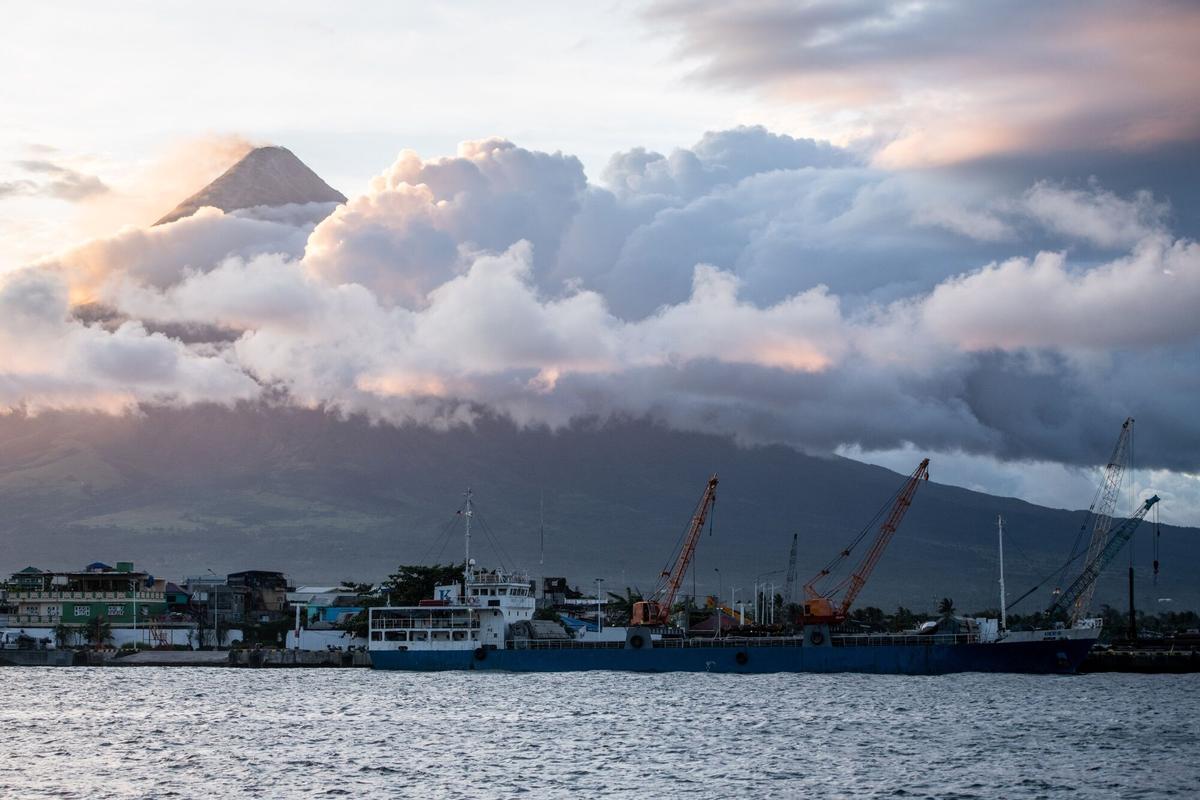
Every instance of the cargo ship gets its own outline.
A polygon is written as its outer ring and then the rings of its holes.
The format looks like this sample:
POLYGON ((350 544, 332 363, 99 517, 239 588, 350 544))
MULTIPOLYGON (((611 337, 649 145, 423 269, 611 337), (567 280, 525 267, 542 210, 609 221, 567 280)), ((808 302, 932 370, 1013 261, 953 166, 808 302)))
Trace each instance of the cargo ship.
MULTIPOLYGON (((786 635, 740 633, 697 635, 671 623, 675 598, 715 498, 717 476, 711 476, 670 569, 664 569, 659 587, 646 599, 633 604, 628 626, 604 626, 597 611, 597 626, 571 628, 556 621, 536 619, 535 583, 522 573, 479 569, 470 556, 471 494, 458 512, 466 519, 466 553, 461 581, 435 588, 434 596, 414 606, 380 606, 369 610, 369 651, 373 668, 384 670, 493 670, 523 672, 606 670, 641 672, 781 673, 789 672, 933 675, 959 672, 1074 674, 1100 635, 1100 621, 1084 618, 1041 630, 1006 630, 1003 619, 949 618, 916 631, 884 634, 847 633, 843 628, 851 606, 899 525, 920 484, 929 478, 926 458, 875 517, 883 520, 872 539, 869 525, 807 584, 792 627, 786 635), (822 587, 861 543, 866 551, 854 572, 831 586, 822 587)), ((788 577, 794 570, 794 549, 788 577)))
POLYGON ((494 670, 524 672, 615 670, 638 672, 716 672, 720 673, 837 672, 924 675, 970 672, 1074 673, 1100 633, 1098 628, 1086 627, 1032 631, 1000 632, 992 619, 964 633, 840 634, 823 625, 808 625, 789 636, 693 636, 671 627, 621 626, 572 634, 556 622, 533 619, 535 604, 530 582, 523 575, 472 569, 466 579, 466 594, 453 594, 459 586, 439 587, 440 598, 419 606, 374 608, 369 611, 369 650, 373 668, 385 670, 494 670))

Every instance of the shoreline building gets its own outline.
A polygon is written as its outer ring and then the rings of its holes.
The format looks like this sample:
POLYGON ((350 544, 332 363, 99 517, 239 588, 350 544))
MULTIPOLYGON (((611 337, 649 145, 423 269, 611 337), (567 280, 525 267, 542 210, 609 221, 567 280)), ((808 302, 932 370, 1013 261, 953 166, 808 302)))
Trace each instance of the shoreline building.
POLYGON ((109 634, 108 642, 116 646, 135 642, 145 646, 193 645, 195 625, 187 621, 169 618, 164 586, 147 573, 135 570, 132 562, 117 562, 115 567, 95 561, 82 570, 54 572, 28 567, 12 575, 6 588, 7 632, 39 638, 55 638, 56 629, 69 632, 75 643, 82 644, 87 640, 88 630, 98 628, 97 620, 104 620, 109 634))

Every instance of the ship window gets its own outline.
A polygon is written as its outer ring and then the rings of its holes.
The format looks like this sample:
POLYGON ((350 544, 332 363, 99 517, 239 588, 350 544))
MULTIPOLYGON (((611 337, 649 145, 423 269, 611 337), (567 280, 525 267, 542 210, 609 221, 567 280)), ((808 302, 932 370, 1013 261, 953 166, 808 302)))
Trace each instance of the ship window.
POLYGON ((462 641, 466 639, 466 633, 463 631, 453 631, 453 641, 462 641))
POLYGON ((449 641, 450 637, 449 631, 434 631, 431 638, 435 641, 449 641))
POLYGON ((385 637, 386 641, 397 641, 401 640, 401 632, 397 631, 387 631, 385 637))
POLYGON ((500 601, 497 599, 488 600, 488 607, 496 607, 500 606, 500 601))
POLYGON ((372 641, 381 641, 383 637, 381 631, 372 631, 371 635, 372 641))
POLYGON ((427 633, 423 631, 414 631, 412 634, 412 641, 426 641, 428 637, 427 633))
POLYGON ((504 595, 507 593, 507 589, 503 587, 502 587, 498 589, 498 594, 500 595, 504 595))

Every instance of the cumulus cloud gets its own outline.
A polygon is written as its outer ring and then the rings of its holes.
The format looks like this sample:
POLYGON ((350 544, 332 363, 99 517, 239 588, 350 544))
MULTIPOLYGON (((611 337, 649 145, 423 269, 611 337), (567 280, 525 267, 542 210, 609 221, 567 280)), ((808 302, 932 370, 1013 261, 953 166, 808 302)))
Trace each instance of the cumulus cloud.
POLYGON ((128 321, 112 332, 71 318, 66 284, 59 275, 47 269, 26 269, 3 275, 0 286, 0 408, 22 408, 30 412, 61 408, 79 408, 117 413, 135 409, 141 403, 229 402, 256 397, 259 387, 237 365, 219 353, 191 348, 160 334, 149 334, 140 322, 128 321))
POLYGON ((696 145, 689 149, 676 149, 668 156, 640 148, 614 155, 604 172, 604 181, 619 195, 663 195, 677 200, 690 199, 710 192, 715 186, 735 184, 744 178, 761 173, 788 170, 857 166, 860 158, 850 152, 826 142, 775 134, 760 126, 746 126, 731 130, 706 133, 696 145))
POLYGON ((824 451, 853 446, 874 452, 914 446, 1000 458, 1087 464, 1107 454, 1112 427, 1130 413, 1140 418, 1142 457, 1166 469, 1195 471, 1200 432, 1187 400, 1200 390, 1200 246, 1169 234, 1165 203, 1147 194, 1120 196, 1096 184, 1072 186, 1042 182, 1003 197, 965 182, 872 169, 844 150, 748 128, 706 135, 695 147, 665 155, 636 150, 614 156, 604 185, 588 184, 577 159, 492 139, 465 144, 454 157, 426 161, 407 150, 360 195, 337 209, 255 209, 226 215, 214 209, 154 229, 129 229, 48 260, 6 282, 1 404, 122 408, 141 402, 262 397, 435 426, 468 424, 481 413, 499 413, 531 426, 619 414, 650 415, 674 425, 824 451), (70 315, 69 299, 98 299, 118 314, 104 324, 70 315), (166 334, 173 325, 233 332, 203 343, 166 334))
POLYGON ((498 251, 521 239, 533 242, 537 258, 548 263, 555 259, 561 234, 578 209, 587 184, 581 163, 575 157, 529 151, 497 138, 462 145, 456 157, 425 162, 413 151, 404 151, 388 170, 374 179, 367 193, 352 200, 319 225, 311 238, 307 260, 310 269, 330 280, 365 283, 393 303, 420 304, 428 292, 456 273, 461 247, 498 251))
POLYGON ((1062 253, 1042 253, 1032 259, 1014 259, 945 281, 919 302, 922 330, 967 350, 1042 348, 1080 348, 1102 350, 1111 348, 1146 347, 1193 341, 1200 333, 1200 244, 1155 237, 1141 241, 1131 255, 1091 269, 1071 269, 1062 253))
POLYGON ((1150 191, 1142 190, 1127 199, 1103 190, 1094 179, 1086 189, 1072 189, 1040 181, 1023 194, 1022 205, 1032 218, 1050 230, 1103 247, 1131 247, 1152 234, 1164 232, 1169 205, 1155 200, 1150 191))
POLYGON ((991 154, 1064 148, 1103 150, 1146 147, 1169 142, 1194 141, 1200 133, 1200 97, 1195 80, 1200 11, 1194 4, 1164 0, 1134 4, 1118 2, 1038 2, 1031 0, 998 4, 762 0, 736 4, 690 0, 659 0, 647 12, 654 27, 677 42, 680 57, 694 66, 694 80, 745 90, 767 90, 825 128, 880 140, 878 163, 891 165, 951 162, 991 154))
POLYGON ((104 286, 126 281, 153 286, 167 286, 177 282, 191 271, 209 269, 228 256, 252 257, 264 253, 281 253, 294 256, 303 254, 311 224, 292 224, 297 219, 273 220, 240 213, 227 214, 215 208, 202 208, 195 214, 170 225, 145 228, 128 227, 113 235, 95 240, 37 262, 37 266, 58 270, 69 276, 74 302, 104 300, 104 286))

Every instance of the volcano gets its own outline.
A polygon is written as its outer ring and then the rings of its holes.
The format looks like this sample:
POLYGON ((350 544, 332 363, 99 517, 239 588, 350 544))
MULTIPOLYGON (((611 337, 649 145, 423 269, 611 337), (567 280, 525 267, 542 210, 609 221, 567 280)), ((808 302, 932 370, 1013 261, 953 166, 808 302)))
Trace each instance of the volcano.
POLYGON ((193 215, 200 207, 211 206, 227 212, 261 206, 277 207, 292 204, 327 203, 345 203, 347 198, 329 185, 289 150, 279 146, 265 146, 253 149, 215 180, 185 200, 157 221, 155 225, 166 224, 193 215))

